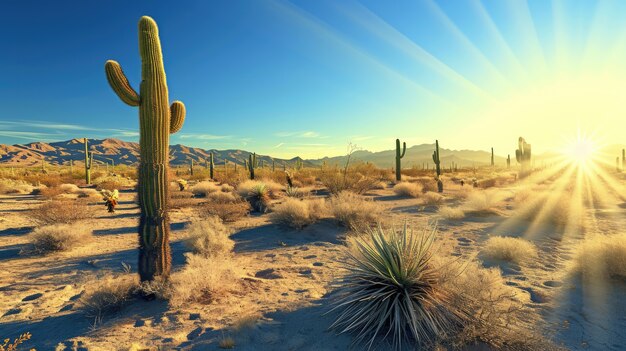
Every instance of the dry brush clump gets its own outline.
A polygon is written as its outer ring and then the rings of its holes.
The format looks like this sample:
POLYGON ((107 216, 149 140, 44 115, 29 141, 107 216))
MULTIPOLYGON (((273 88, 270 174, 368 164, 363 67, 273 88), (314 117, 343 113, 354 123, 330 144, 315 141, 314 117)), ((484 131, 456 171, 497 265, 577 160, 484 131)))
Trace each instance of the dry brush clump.
POLYGON ((95 213, 84 200, 75 200, 63 199, 61 200, 50 200, 30 211, 29 216, 37 223, 41 225, 58 224, 68 224, 76 221, 89 219, 95 217, 95 213))
POLYGON ((436 192, 428 191, 421 196, 421 204, 427 206, 437 206, 445 202, 445 197, 442 195, 436 192))
POLYGON ((110 315, 119 311, 131 302, 134 297, 140 290, 140 286, 135 276, 131 274, 116 277, 109 274, 86 286, 84 294, 79 299, 80 307, 87 317, 94 319, 96 325, 102 322, 103 317, 110 315))
POLYGON ((42 226, 35 228, 33 232, 29 234, 29 241, 32 246, 32 251, 36 253, 45 253, 55 251, 65 251, 85 243, 92 238, 92 231, 87 223, 83 222, 82 223, 62 224, 51 224, 42 226))
POLYGON ((244 201, 228 202, 224 202, 208 201, 208 202, 201 204, 198 208, 199 213, 204 216, 216 216, 224 222, 234 222, 246 216, 250 211, 250 204, 244 201))
POLYGON ((271 199, 276 193, 273 189, 280 191, 281 185, 271 182, 269 183, 258 181, 249 180, 238 184, 237 191, 240 196, 246 199, 254 211, 264 213, 268 210, 271 199))
POLYGON ((605 278, 610 277, 620 279, 626 279, 626 234, 619 234, 617 235, 597 235, 589 238, 581 242, 574 252, 574 258, 571 264, 570 271, 576 273, 580 273, 583 277, 594 278, 605 278))
POLYGON ((393 187, 394 193, 400 196, 404 196, 418 198, 423 192, 423 186, 419 183, 401 182, 397 184, 393 187))
MULTIPOLYGON (((18 346, 31 339, 32 335, 28 332, 27 332, 20 335, 12 341, 11 341, 10 337, 3 340, 2 344, 0 344, 0 351, 18 351, 18 346)), ((37 351, 34 349, 30 349, 30 351, 37 351)))
POLYGON ((484 256, 491 259, 507 261, 517 263, 521 263, 536 258, 538 255, 536 246, 532 242, 519 238, 495 236, 497 237, 492 237, 487 240, 484 247, 481 252, 484 256))
POLYGON ((0 194, 31 194, 35 188, 32 184, 22 180, 4 179, 0 179, 0 194))
POLYGON ((332 196, 330 202, 330 211, 334 218, 342 225, 352 230, 356 230, 368 228, 377 223, 380 222, 382 209, 381 206, 373 201, 348 191, 344 191, 332 196))
POLYGON ((439 208, 438 213, 442 218, 450 220, 457 220, 461 219, 465 217, 465 215, 464 211, 460 208, 456 208, 445 206, 443 206, 439 208))
POLYGON ((223 257, 231 253, 234 247, 234 241, 229 238, 230 231, 217 216, 211 216, 198 221, 194 221, 186 227, 187 235, 188 235, 184 242, 186 246, 193 250, 194 253, 207 257, 215 257, 213 258, 223 257))
POLYGON ((274 206, 270 215, 270 218, 273 223, 286 226, 297 229, 301 229, 306 226, 314 223, 323 217, 328 213, 328 208, 325 199, 317 199, 301 200, 293 198, 286 198, 283 202, 274 206))
POLYGON ((483 216, 494 215, 498 215, 501 213, 497 207, 501 204, 505 197, 499 190, 485 190, 483 191, 471 191, 462 207, 465 213, 471 215, 483 216))

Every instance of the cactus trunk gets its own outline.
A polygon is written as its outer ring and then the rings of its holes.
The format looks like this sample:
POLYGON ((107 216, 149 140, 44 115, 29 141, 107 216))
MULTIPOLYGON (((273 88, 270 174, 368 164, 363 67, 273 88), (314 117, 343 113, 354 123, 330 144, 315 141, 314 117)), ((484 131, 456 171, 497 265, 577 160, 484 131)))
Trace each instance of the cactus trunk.
POLYGON ((438 140, 436 140, 435 150, 433 153, 432 157, 436 167, 436 175, 438 190, 439 193, 443 192, 443 184, 441 178, 440 157, 439 149, 438 140))
POLYGON ((91 173, 90 173, 92 165, 93 159, 93 153, 88 152, 88 139, 84 137, 84 144, 85 162, 84 160, 85 166, 85 181, 87 185, 91 185, 91 173))
POLYGON ((396 181, 401 181, 401 160, 404 156, 406 151, 406 144, 407 143, 403 142, 402 147, 402 151, 399 150, 401 150, 400 145, 400 140, 396 138, 396 154, 395 158, 396 174, 396 181))
POLYGON ((168 179, 169 157, 169 134, 177 132, 182 127, 185 116, 185 105, 177 100, 170 105, 157 25, 152 18, 145 16, 139 20, 139 46, 142 63, 142 79, 139 95, 132 89, 119 64, 114 61, 107 61, 105 67, 109 83, 121 100, 131 106, 139 106, 140 152, 140 161, 138 179, 138 197, 141 211, 138 230, 139 238, 139 264, 138 269, 141 281, 150 281, 158 277, 168 278, 171 268, 171 256, 169 242, 169 220, 168 213, 169 185, 168 179))
POLYGON ((494 151, 492 146, 491 151, 491 166, 493 167, 495 165, 494 160, 494 151))
POLYGON ((210 154, 209 161, 209 165, 210 179, 214 179, 214 156, 212 152, 210 154))

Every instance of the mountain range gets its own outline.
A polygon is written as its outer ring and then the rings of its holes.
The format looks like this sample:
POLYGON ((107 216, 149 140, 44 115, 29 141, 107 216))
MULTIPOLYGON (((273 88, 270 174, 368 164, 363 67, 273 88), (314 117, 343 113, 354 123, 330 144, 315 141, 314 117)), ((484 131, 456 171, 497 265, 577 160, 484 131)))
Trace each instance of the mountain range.
MULTIPOLYGON (((49 164, 67 165, 72 160, 78 163, 82 163, 84 159, 84 145, 82 139, 72 139, 67 141, 53 142, 38 142, 10 145, 0 144, 0 164, 7 166, 34 166, 42 163, 42 159, 49 164)), ((215 165, 221 165, 226 161, 243 165, 251 152, 243 150, 234 149, 228 150, 203 149, 177 144, 170 146, 170 164, 175 166, 188 165, 193 161, 199 165, 203 165, 209 158, 209 154, 213 152, 215 165)), ((88 139, 89 149, 94 155, 95 162, 101 164, 108 163, 132 165, 138 163, 139 157, 139 143, 110 138, 105 139, 88 139)), ((491 156, 490 152, 479 150, 453 150, 440 148, 440 156, 442 167, 448 167, 453 163, 461 167, 489 165, 491 156)), ((423 144, 408 147, 402 161, 403 168, 433 166, 432 155, 434 148, 434 144, 423 144)), ((322 164, 335 165, 344 165, 348 156, 327 157, 316 159, 303 160, 299 157, 288 159, 273 158, 268 155, 257 155, 257 160, 269 165, 274 161, 279 168, 284 164, 293 165, 298 161, 302 161, 305 166, 318 166, 322 164)), ((389 150, 374 152, 363 150, 357 150, 351 156, 351 160, 371 163, 382 168, 394 167, 395 162, 395 150, 389 150)), ((603 151, 608 155, 617 155, 623 147, 615 145, 603 151)), ((555 153, 545 153, 536 157, 537 162, 554 157, 555 153)), ((496 165, 506 166, 506 158, 495 155, 494 160, 496 165)), ((513 154, 511 163, 515 165, 515 159, 513 154)))

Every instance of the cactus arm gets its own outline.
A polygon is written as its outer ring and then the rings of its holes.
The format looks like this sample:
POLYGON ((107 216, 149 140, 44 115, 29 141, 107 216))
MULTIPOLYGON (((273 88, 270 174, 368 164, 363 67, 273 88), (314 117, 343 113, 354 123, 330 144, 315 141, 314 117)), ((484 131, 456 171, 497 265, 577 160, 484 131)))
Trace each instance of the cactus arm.
POLYGON ((106 77, 111 87, 121 100, 125 103, 131 106, 138 106, 140 103, 140 99, 138 94, 131 86, 120 65, 116 61, 108 60, 105 65, 106 77))
POLYGON ((403 142, 403 150, 400 156, 400 158, 403 158, 405 154, 406 150, 406 144, 407 143, 403 142))
POLYGON ((186 113, 186 109, 184 104, 180 101, 174 101, 170 107, 170 115, 171 113, 170 122, 170 134, 173 134, 179 131, 182 127, 185 119, 186 113))

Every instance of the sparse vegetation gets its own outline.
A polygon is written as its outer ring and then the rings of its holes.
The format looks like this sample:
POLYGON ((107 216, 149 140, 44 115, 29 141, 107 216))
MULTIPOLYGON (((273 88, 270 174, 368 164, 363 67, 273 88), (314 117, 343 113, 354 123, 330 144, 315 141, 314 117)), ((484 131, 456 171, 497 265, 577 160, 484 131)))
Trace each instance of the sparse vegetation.
POLYGON ((324 216, 328 212, 326 203, 324 199, 318 199, 302 200, 291 198, 287 198, 282 202, 274 207, 270 217, 273 222, 282 225, 288 226, 296 229, 300 229, 315 222, 324 216))
POLYGON ((579 244, 575 251, 574 256, 570 270, 580 273, 585 277, 590 278, 603 278, 610 277, 620 279, 626 279, 626 234, 619 234, 617 235, 596 235, 585 240, 579 244))
POLYGON ((423 188, 419 183, 401 182, 396 184, 393 189, 394 193, 400 196, 404 196, 417 198, 422 194, 423 188))
POLYGON ((534 244, 521 238, 495 236, 488 239, 482 251, 483 255, 491 259, 501 260, 520 263, 537 257, 537 250, 534 244))
POLYGON ((461 219, 465 217, 465 214, 463 210, 459 208, 455 208, 446 206, 443 206, 438 209, 438 214, 442 217, 449 220, 456 220, 461 219))
POLYGON ((188 234, 185 244, 192 249, 194 253, 207 257, 220 258, 231 253, 234 247, 234 243, 229 237, 230 231, 217 216, 212 216, 198 221, 194 221, 187 226, 186 230, 188 234))
POLYGON ((78 200, 64 200, 50 200, 32 210, 29 215, 34 221, 41 225, 58 224, 68 224, 79 220, 83 220, 93 218, 95 215, 86 202, 78 200))
POLYGON ((338 220, 341 225, 353 230, 362 230, 371 226, 380 221, 381 207, 371 200, 367 200, 361 196, 350 192, 345 191, 331 197, 330 206, 332 215, 338 220))
POLYGON ((64 251, 80 245, 92 238, 92 232, 87 223, 75 223, 71 224, 51 224, 38 227, 30 234, 30 241, 34 252, 41 253, 45 253, 53 251, 64 251))
POLYGON ((129 275, 119 276, 107 275, 88 286, 85 291, 80 300, 81 308, 87 317, 94 319, 94 324, 101 324, 103 317, 110 315, 119 311, 131 301, 133 297, 139 290, 139 284, 134 276, 129 275))

